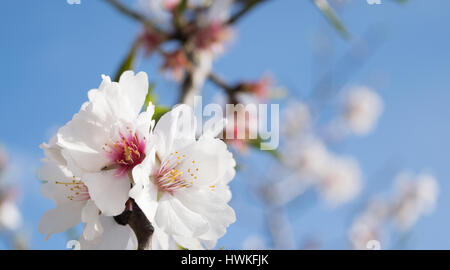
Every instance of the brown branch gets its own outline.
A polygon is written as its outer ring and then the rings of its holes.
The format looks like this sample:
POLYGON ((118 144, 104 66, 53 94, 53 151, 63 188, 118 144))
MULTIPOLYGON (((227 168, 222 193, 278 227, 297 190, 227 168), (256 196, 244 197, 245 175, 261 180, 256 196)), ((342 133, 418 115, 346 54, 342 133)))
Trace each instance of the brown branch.
POLYGON ((247 1, 243 8, 230 17, 230 18, 227 23, 228 24, 234 24, 255 7, 259 4, 268 1, 266 0, 251 0, 247 1))
POLYGON ((229 103, 234 104, 239 104, 236 94, 241 91, 243 91, 243 85, 242 83, 234 84, 236 85, 231 85, 222 80, 220 77, 215 74, 211 72, 208 76, 208 79, 212 82, 217 86, 223 89, 228 95, 228 97, 229 103))
POLYGON ((146 250, 150 248, 151 244, 151 238, 153 234, 154 229, 151 223, 133 199, 129 199, 126 204, 127 206, 124 212, 118 216, 114 216, 115 221, 119 224, 124 226, 129 225, 134 232, 138 241, 138 250, 146 250))
POLYGON ((234 87, 228 84, 215 74, 214 73, 210 73, 208 77, 208 79, 212 82, 217 86, 225 90, 226 92, 231 93, 235 91, 236 91, 236 87, 234 87))

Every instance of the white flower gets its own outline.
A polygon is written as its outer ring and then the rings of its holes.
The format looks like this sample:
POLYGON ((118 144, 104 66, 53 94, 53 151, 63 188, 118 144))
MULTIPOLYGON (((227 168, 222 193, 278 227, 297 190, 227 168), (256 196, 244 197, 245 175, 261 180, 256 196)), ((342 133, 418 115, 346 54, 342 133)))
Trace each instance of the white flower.
POLYGON ((231 198, 231 193, 228 187, 228 183, 234 176, 235 161, 223 141, 214 138, 213 132, 206 132, 197 140, 195 136, 195 118, 189 106, 181 105, 163 115, 154 129, 154 146, 146 154, 145 160, 133 170, 133 177, 136 184, 130 194, 156 229, 154 234, 158 235, 160 230, 178 242, 187 242, 192 243, 192 239, 197 239, 208 248, 214 246, 217 239, 225 234, 227 226, 235 221, 235 214, 232 208, 227 204, 231 198))
POLYGON ((328 162, 326 167, 319 178, 319 190, 323 197, 330 205, 335 206, 347 202, 356 197, 361 189, 361 174, 360 169, 356 161, 350 158, 336 157, 332 157, 328 162))
POLYGON ((308 106, 302 102, 296 101, 292 101, 288 103, 286 108, 283 112, 284 125, 283 126, 283 132, 288 136, 293 136, 302 134, 310 125, 311 121, 311 114, 308 106))
POLYGON ((149 142, 154 107, 151 103, 145 112, 141 112, 148 89, 148 79, 146 73, 141 72, 136 75, 131 71, 126 71, 121 76, 119 82, 112 82, 108 76, 103 76, 103 81, 98 89, 94 89, 88 92, 89 102, 84 103, 78 113, 74 115, 73 119, 58 131, 56 144, 61 148, 61 154, 67 162, 68 169, 88 187, 90 197, 101 211, 103 215, 112 216, 122 213, 125 208, 125 202, 130 198, 128 194, 131 186, 130 176, 134 167, 144 159, 147 146, 149 142))
POLYGON ((389 204, 386 203, 385 200, 379 199, 375 199, 370 201, 367 207, 361 214, 357 216, 352 225, 348 233, 351 244, 354 249, 367 249, 367 245, 370 240, 374 240, 381 241, 382 233, 382 226, 388 216, 389 212, 389 204))
POLYGON ((67 168, 67 164, 61 153, 61 148, 55 144, 56 139, 54 136, 48 145, 44 143, 41 147, 44 151, 46 157, 42 160, 43 164, 38 173, 39 178, 45 182, 41 187, 42 194, 56 203, 56 208, 47 211, 43 215, 39 224, 38 229, 40 232, 46 234, 48 238, 52 234, 62 232, 82 222, 86 223, 83 235, 85 238, 90 240, 95 238, 101 234, 103 230, 99 220, 99 216, 100 212, 90 197, 87 186, 67 168))
POLYGON ((428 214, 432 212, 436 203, 439 191, 437 182, 430 174, 420 174, 415 177, 406 173, 403 173, 398 176, 396 180, 396 199, 393 206, 393 219, 395 224, 400 231, 405 231, 412 227, 417 221, 421 215, 428 214))
POLYGON ((366 135, 374 128, 383 109, 383 104, 379 95, 368 87, 364 86, 356 86, 358 87, 351 88, 347 94, 344 104, 344 113, 343 118, 347 128, 352 132, 358 135, 366 135))
POLYGON ((316 137, 312 135, 307 135, 304 137, 302 137, 288 145, 287 147, 285 160, 288 165, 292 166, 301 177, 309 177, 316 178, 322 175, 326 169, 330 160, 331 153, 328 152, 328 150, 322 141, 316 137))
POLYGON ((15 230, 22 224, 22 217, 20 212, 16 205, 12 202, 8 200, 1 202, 0 203, 0 229, 15 230))

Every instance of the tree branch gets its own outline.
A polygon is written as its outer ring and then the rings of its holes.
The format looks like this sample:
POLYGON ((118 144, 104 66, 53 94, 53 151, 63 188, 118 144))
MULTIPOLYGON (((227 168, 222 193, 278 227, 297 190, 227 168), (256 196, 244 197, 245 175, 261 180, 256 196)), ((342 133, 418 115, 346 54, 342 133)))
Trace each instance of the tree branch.
POLYGON ((148 250, 151 246, 151 238, 153 234, 154 229, 151 223, 133 199, 130 198, 126 203, 127 207, 123 213, 119 215, 114 217, 115 221, 119 224, 124 226, 129 225, 134 232, 138 241, 138 250, 148 250))
POLYGON ((208 79, 212 82, 217 86, 223 89, 227 92, 230 93, 235 91, 235 87, 233 87, 225 82, 220 77, 215 74, 211 72, 208 76, 208 79))
POLYGON ((143 15, 137 12, 130 9, 121 3, 117 0, 104 0, 107 2, 117 9, 120 12, 143 24, 146 29, 151 31, 155 31, 166 36, 167 36, 167 34, 156 26, 156 25, 143 15))
POLYGON ((227 23, 228 24, 233 24, 237 22, 239 20, 245 15, 249 12, 256 6, 259 4, 264 2, 268 0, 249 0, 242 9, 237 12, 233 15, 231 16, 227 23))

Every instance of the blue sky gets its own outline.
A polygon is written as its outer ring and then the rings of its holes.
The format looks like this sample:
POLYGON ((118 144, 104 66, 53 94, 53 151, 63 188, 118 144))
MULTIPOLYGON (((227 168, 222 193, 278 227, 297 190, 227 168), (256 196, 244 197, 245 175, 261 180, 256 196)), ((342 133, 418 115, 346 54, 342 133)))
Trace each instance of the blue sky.
MULTIPOLYGON (((450 248, 449 185, 447 180, 450 176, 447 156, 450 151, 450 126, 447 120, 450 115, 450 69, 449 0, 411 1, 403 5, 383 0, 381 5, 368 5, 364 0, 353 0, 340 11, 341 18, 351 34, 357 37, 369 33, 375 26, 384 31, 386 38, 365 65, 352 74, 350 83, 367 84, 377 89, 384 101, 385 109, 376 130, 367 137, 353 137, 337 148, 339 152, 356 156, 359 160, 365 176, 365 187, 359 199, 332 211, 319 201, 311 206, 290 211, 296 239, 300 243, 310 236, 319 236, 324 248, 347 248, 346 230, 354 213, 371 194, 390 190, 394 173, 404 169, 418 172, 425 170, 431 172, 439 182, 441 191, 436 212, 422 219, 413 230, 407 248, 450 248), (388 171, 380 175, 376 174, 379 170, 388 171)), ((23 0, 3 2, 0 11, 0 79, 0 119, 1 123, 0 140, 9 150, 21 179, 20 184, 24 190, 21 205, 33 249, 65 249, 66 234, 56 235, 46 242, 36 230, 40 215, 53 204, 39 194, 39 183, 35 175, 42 153, 38 146, 49 137, 56 127, 68 121, 86 99, 87 90, 98 87, 101 74, 113 75, 140 27, 137 23, 119 14, 103 2, 82 0, 82 5, 69 5, 64 1, 44 1, 23 0)), ((240 22, 237 28, 237 39, 215 64, 215 69, 229 80, 256 78, 268 70, 278 83, 287 86, 292 96, 299 98, 307 95, 320 75, 315 73, 314 40, 318 33, 326 34, 333 48, 332 67, 347 52, 351 45, 339 37, 309 1, 289 0, 274 0, 262 6, 240 22)), ((257 233, 268 240, 259 201, 245 189, 247 183, 245 177, 237 177, 232 184, 234 195, 232 205, 236 210, 238 219, 218 245, 228 248, 240 248, 243 237, 257 233)), ((140 61, 138 70, 145 70, 156 84, 162 103, 171 104, 176 96, 176 85, 157 74, 159 58, 140 61)), ((264 158, 254 155, 247 158, 256 166, 264 164, 264 158)), ((216 91, 210 84, 204 89, 209 96, 216 91)))

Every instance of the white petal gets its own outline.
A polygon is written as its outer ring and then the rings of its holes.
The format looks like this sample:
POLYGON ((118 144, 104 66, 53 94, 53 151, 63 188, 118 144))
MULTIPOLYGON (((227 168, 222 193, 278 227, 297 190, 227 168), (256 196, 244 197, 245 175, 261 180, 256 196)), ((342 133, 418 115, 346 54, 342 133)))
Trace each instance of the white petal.
POLYGON ((102 148, 107 141, 109 132, 105 127, 91 119, 88 112, 82 111, 82 112, 75 114, 72 120, 59 130, 57 136, 57 145, 63 148, 62 153, 64 157, 69 156, 74 162, 77 168, 69 168, 75 172, 79 168, 91 172, 100 170, 108 161, 108 157, 102 148))
POLYGON ((120 87, 123 92, 123 96, 128 99, 128 101, 133 111, 134 115, 138 115, 142 108, 143 107, 148 90, 148 75, 144 72, 140 72, 134 76, 134 71, 126 71, 120 76, 119 83, 120 87))
POLYGON ((119 176, 114 175, 115 170, 110 170, 108 171, 104 171, 97 173, 86 174, 82 176, 83 181, 88 187, 90 196, 97 206, 102 212, 103 215, 110 216, 120 215, 125 209, 125 204, 129 197, 130 187, 131 183, 127 175, 119 176))
POLYGON ((176 194, 177 199, 184 205, 191 210, 199 214, 207 220, 210 228, 207 233, 203 234, 200 238, 207 240, 214 240, 224 235, 228 226, 232 223, 234 223, 236 219, 234 211, 227 203, 229 199, 228 194, 230 194, 228 187, 224 185, 216 186, 214 190, 205 188, 201 189, 186 189, 181 191, 176 194))
POLYGON ((95 204, 92 200, 88 200, 85 207, 83 209, 81 214, 81 218, 82 222, 86 223, 86 225, 83 232, 83 235, 86 240, 92 240, 100 236, 103 232, 103 228, 100 222, 99 218, 99 214, 100 214, 99 210, 95 204))
POLYGON ((178 149, 179 154, 185 156, 176 168, 178 170, 182 172, 187 177, 187 181, 192 181, 194 186, 212 186, 223 180, 229 180, 231 172, 234 168, 235 163, 230 152, 227 150, 224 142, 218 139, 204 137, 182 149, 178 149))
POLYGON ((81 212, 86 202, 69 202, 64 204, 59 205, 55 208, 47 211, 43 215, 38 226, 38 232, 49 235, 65 231, 70 228, 78 224, 81 220, 81 212))
POLYGON ((148 219, 153 223, 156 211, 158 204, 158 188, 151 182, 149 177, 151 173, 151 166, 150 162, 154 159, 147 156, 145 160, 140 164, 136 166, 133 170, 133 177, 135 184, 129 193, 131 198, 133 198, 138 205, 142 210, 148 219))
POLYGON ((103 224, 104 232, 102 236, 92 241, 88 241, 82 237, 80 239, 81 250, 122 250, 126 249, 130 247, 130 242, 136 242, 136 238, 134 234, 129 226, 123 226, 116 223, 112 217, 101 216, 100 219, 101 223, 103 224))
POLYGON ((208 228, 208 224, 204 218, 198 214, 190 210, 184 206, 175 198, 168 194, 164 194, 161 199, 160 199, 155 219, 157 226, 161 227, 166 233, 171 234, 175 234, 182 235, 190 237, 201 235, 203 233, 205 233, 208 228))
POLYGON ((166 156, 173 150, 175 141, 182 141, 187 143, 195 140, 195 118, 194 114, 192 110, 189 106, 183 104, 176 107, 162 116, 159 120, 155 127, 154 132, 158 139, 158 148, 157 152, 159 156, 166 156))
POLYGON ((189 250, 202 250, 204 249, 199 240, 195 238, 189 237, 179 236, 175 235, 174 234, 173 239, 176 245, 179 245, 177 246, 171 248, 174 249, 179 249, 179 246, 180 246, 189 250))

